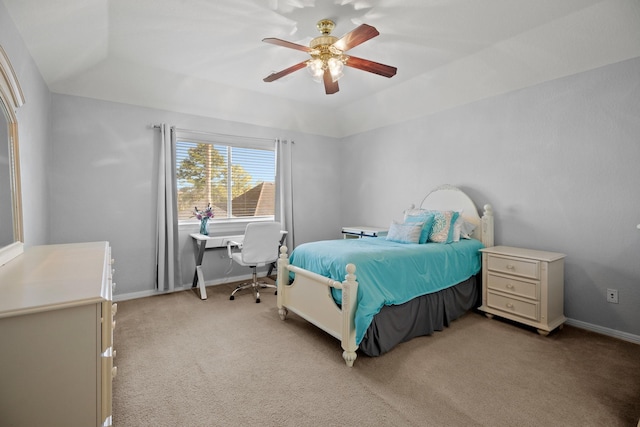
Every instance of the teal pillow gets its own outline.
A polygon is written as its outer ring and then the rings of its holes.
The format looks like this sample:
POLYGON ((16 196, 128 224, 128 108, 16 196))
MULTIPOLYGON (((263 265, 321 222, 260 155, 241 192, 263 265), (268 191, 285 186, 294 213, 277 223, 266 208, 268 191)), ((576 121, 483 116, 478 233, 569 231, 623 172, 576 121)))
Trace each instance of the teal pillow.
POLYGON ((455 229, 455 224, 460 214, 458 211, 454 211, 451 220, 447 239, 447 243, 450 243, 454 241, 455 229))
POLYGON ((427 243, 432 227, 434 222, 435 214, 428 212, 423 211, 416 214, 409 213, 405 213, 405 223, 411 223, 424 222, 424 224, 420 235, 419 242, 421 244, 427 243))

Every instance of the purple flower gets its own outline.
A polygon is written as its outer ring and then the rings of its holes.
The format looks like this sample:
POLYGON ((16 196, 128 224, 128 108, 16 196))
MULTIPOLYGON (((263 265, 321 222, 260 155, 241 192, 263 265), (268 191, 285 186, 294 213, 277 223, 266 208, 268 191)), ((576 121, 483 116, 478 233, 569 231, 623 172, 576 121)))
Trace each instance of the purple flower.
POLYGON ((204 217, 208 218, 212 218, 214 217, 214 213, 212 208, 210 204, 208 204, 206 209, 200 212, 196 206, 193 212, 194 215, 198 220, 202 220, 204 217))

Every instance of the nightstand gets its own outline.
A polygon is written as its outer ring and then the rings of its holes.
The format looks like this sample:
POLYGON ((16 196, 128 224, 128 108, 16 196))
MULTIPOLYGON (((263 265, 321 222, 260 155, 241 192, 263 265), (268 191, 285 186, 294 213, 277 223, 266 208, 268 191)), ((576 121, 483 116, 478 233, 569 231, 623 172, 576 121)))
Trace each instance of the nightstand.
POLYGON ((351 238, 374 237, 386 236, 388 231, 387 229, 377 227, 363 226, 356 226, 352 227, 343 227, 342 229, 343 239, 351 238))
POLYGON ((563 313, 564 283, 564 254, 505 246, 497 246, 482 249, 482 304, 480 308, 490 319, 495 315, 537 328, 538 334, 547 335, 557 327, 561 328, 566 319, 563 313))

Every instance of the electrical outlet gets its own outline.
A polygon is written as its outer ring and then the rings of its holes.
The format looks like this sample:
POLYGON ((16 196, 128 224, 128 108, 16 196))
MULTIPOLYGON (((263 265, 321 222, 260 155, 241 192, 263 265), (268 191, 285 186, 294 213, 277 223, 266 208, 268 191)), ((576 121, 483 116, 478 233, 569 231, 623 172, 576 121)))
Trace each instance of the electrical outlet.
POLYGON ((607 289, 607 302, 612 303, 618 303, 618 291, 615 289, 607 289))

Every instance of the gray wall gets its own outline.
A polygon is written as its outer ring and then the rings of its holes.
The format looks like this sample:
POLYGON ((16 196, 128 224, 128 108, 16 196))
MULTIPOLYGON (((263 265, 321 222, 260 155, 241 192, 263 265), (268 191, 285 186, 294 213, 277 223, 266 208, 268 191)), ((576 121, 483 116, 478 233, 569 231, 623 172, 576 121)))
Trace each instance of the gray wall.
POLYGON ((49 193, 47 184, 50 120, 50 93, 5 7, 0 1, 0 42, 13 66, 24 95, 25 103, 17 112, 21 175, 24 230, 25 245, 29 246, 47 243, 50 226, 49 217, 49 193))
MULTIPOLYGON (((181 128, 231 134, 293 140, 293 179, 295 195, 294 215, 296 243, 334 237, 339 234, 340 225, 339 202, 339 175, 329 175, 325 166, 338 157, 339 143, 332 139, 249 125, 73 96, 54 94, 52 98, 53 115, 50 181, 52 198, 50 208, 52 225, 50 243, 61 243, 106 240, 110 241, 116 263, 116 295, 149 293, 155 286, 155 236, 159 131, 151 129, 150 124, 166 123, 181 128)), ((206 253, 204 274, 207 282, 221 282, 248 275, 250 271, 236 265, 230 272, 226 249, 206 253)), ((180 227, 181 271, 183 284, 190 286, 195 266, 193 242, 188 234, 199 230, 198 224, 180 227)), ((226 228, 229 233, 238 233, 243 230, 226 228)), ((209 230, 216 233, 214 221, 209 230)))
POLYGON ((419 204, 430 189, 444 183, 461 186, 479 206, 490 202, 495 210, 496 243, 565 253, 565 316, 576 320, 640 336, 640 230, 635 229, 640 220, 640 79, 640 59, 634 59, 471 104, 409 122, 345 138, 342 152, 342 221, 351 224, 388 225, 393 218, 401 219, 403 209, 412 203, 419 204), (620 304, 607 303, 605 297, 607 287, 619 290, 620 304))

